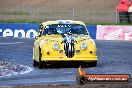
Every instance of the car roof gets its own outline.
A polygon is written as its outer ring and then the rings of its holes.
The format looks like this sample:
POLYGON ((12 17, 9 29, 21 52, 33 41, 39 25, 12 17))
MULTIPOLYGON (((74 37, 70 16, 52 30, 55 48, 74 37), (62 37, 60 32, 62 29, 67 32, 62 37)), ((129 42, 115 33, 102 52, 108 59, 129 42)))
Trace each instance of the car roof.
POLYGON ((54 21, 47 21, 42 23, 43 26, 46 26, 52 24, 79 24, 85 26, 85 25, 82 21, 78 21, 68 20, 58 20, 54 21))

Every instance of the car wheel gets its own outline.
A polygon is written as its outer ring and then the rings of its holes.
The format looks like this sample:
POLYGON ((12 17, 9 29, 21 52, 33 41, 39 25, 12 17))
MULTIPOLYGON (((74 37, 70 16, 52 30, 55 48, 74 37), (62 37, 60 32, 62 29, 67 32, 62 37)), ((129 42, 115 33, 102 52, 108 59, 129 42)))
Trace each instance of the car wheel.
POLYGON ((41 49, 39 47, 39 68, 41 69, 45 67, 46 67, 46 63, 43 61, 41 61, 42 54, 41 53, 41 49))
POLYGON ((39 64, 40 63, 35 60, 33 60, 33 66, 38 66, 39 64))

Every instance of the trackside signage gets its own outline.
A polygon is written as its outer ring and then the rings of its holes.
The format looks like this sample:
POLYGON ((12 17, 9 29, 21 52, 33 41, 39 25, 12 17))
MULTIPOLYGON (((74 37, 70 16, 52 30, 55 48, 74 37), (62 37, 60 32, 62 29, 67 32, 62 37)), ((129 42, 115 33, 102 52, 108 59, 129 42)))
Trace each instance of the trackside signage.
POLYGON ((132 26, 127 26, 113 25, 98 25, 97 28, 96 39, 103 40, 125 40, 132 41, 132 26))
POLYGON ((87 28, 92 39, 96 39, 96 33, 97 25, 86 25, 87 28))
MULTIPOLYGON (((38 29, 39 25, 40 24, 36 24, 24 23, 0 23, 0 37, 14 37, 29 38, 34 38, 37 34, 38 29)), ((90 35, 94 40, 96 37, 96 25, 87 25, 87 27, 90 33, 90 35)))
POLYGON ((15 37, 30 38, 34 38, 37 34, 37 32, 36 32, 39 26, 39 24, 29 24, 23 23, 25 24, 15 23, 0 23, 0 37, 15 37))
MULTIPOLYGON (((91 37, 94 39, 103 40, 125 40, 132 41, 132 26, 128 26, 114 25, 87 25, 87 27, 91 37)), ((29 38, 34 38, 37 34, 38 29, 39 25, 39 24, 22 23, 0 23, 0 37, 14 37, 29 38)))

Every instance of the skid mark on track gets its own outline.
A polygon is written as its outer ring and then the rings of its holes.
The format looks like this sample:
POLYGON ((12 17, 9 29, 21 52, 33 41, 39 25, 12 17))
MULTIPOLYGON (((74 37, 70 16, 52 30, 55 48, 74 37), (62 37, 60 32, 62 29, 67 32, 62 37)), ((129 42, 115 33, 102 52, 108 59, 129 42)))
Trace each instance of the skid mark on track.
POLYGON ((72 76, 68 76, 66 77, 60 77, 46 78, 42 78, 44 77, 39 78, 25 79, 19 79, 9 80, 5 80, 0 82, 0 86, 1 84, 4 85, 8 85, 12 84, 15 85, 21 85, 25 84, 23 85, 28 84, 51 84, 64 83, 75 83, 76 82, 76 78, 72 76))
POLYGON ((0 61, 0 79, 1 77, 10 76, 22 74, 25 74, 31 72, 33 69, 30 67, 22 65, 18 65, 14 64, 8 62, 0 61))
POLYGON ((17 44, 21 44, 25 42, 7 42, 9 43, 5 42, 1 42, 3 43, 0 43, 0 45, 8 45, 17 44))

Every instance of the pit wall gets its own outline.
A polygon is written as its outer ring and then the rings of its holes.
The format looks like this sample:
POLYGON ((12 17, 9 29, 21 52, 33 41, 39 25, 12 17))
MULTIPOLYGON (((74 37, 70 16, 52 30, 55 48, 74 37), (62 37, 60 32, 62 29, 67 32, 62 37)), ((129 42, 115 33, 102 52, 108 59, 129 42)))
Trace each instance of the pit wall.
MULTIPOLYGON (((89 25, 87 24, 86 26, 89 31, 90 35, 93 39, 104 40, 123 40, 132 41, 132 26, 112 25, 89 25)), ((37 29, 38 31, 39 24, 35 24, 23 23, 0 23, 0 37, 15 37, 30 38, 34 38, 37 34, 36 35, 37 29)))

